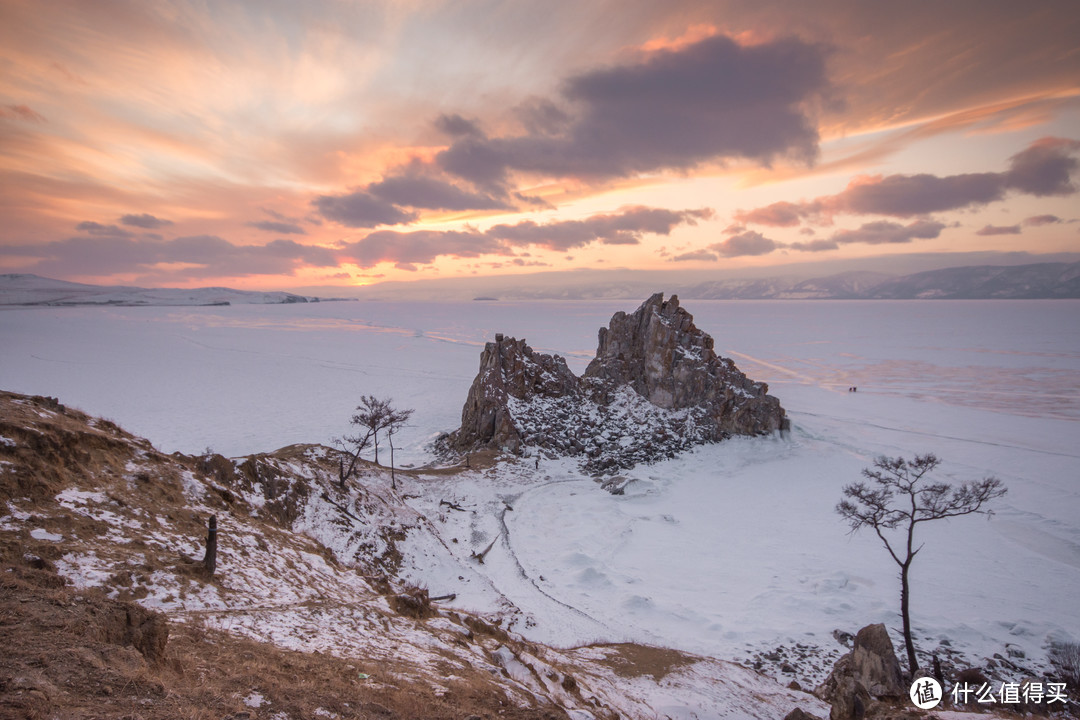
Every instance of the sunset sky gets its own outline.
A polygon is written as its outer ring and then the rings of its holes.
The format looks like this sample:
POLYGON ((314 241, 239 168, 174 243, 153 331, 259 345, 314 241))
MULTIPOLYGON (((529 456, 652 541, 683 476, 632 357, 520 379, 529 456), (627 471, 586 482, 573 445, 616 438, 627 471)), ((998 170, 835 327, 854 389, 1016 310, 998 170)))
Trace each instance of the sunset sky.
POLYGON ((1080 16, 1076 2, 635 2, 460 2, 56 0, 0 0, 0 269, 93 283, 288 289, 293 287, 575 269, 731 269, 902 253, 1027 252, 1037 254, 1080 251, 1080 16))

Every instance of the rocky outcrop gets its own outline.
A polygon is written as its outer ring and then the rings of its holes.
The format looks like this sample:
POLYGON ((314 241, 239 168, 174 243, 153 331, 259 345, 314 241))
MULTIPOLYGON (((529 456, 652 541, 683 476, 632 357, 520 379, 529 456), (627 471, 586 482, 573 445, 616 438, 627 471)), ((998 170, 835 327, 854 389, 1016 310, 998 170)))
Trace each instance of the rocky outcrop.
POLYGON ((751 435, 768 433, 781 429, 786 418, 777 398, 767 395, 767 384, 750 380, 729 359, 716 356, 712 337, 695 326, 692 315, 680 306, 677 295, 665 301, 660 292, 651 297, 630 315, 620 312, 613 315, 608 328, 600 328, 597 354, 584 373, 585 378, 601 380, 607 393, 626 384, 657 407, 668 409, 694 408, 703 410, 711 425, 710 431, 717 439, 729 433, 751 435))
POLYGON ((696 444, 720 440, 733 434, 760 435, 786 428, 786 417, 777 399, 767 394, 767 384, 751 381, 728 359, 715 355, 713 339, 694 325, 693 318, 673 296, 667 301, 657 293, 632 313, 617 312, 607 328, 600 328, 597 354, 580 379, 571 372, 563 358, 534 352, 524 341, 499 335, 483 349, 479 370, 463 407, 461 428, 441 442, 457 452, 488 448, 520 453, 531 447, 561 454, 581 455, 587 471, 600 475, 667 457, 696 444))
POLYGON ((462 423, 455 442, 461 448, 489 446, 518 453, 522 446, 522 432, 510 409, 511 399, 526 402, 539 398, 573 398, 582 395, 581 382, 569 369, 562 357, 536 353, 526 344, 525 339, 504 338, 503 334, 497 334, 494 342, 487 342, 481 356, 480 369, 469 391, 462 413, 462 423))
POLYGON ((871 702, 876 699, 895 699, 905 696, 900 666, 887 630, 882 623, 863 627, 854 638, 853 651, 839 658, 829 678, 814 692, 819 698, 831 704, 830 720, 846 720, 863 717, 871 702))

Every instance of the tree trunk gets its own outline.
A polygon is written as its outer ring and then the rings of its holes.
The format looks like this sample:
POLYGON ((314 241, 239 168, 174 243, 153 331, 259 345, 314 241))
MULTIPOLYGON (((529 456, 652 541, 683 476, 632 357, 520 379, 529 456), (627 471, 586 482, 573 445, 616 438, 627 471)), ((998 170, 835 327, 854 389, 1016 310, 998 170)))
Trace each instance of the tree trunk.
POLYGON ((394 466, 394 448, 392 440, 392 433, 388 433, 388 440, 390 448, 391 467, 392 489, 396 492, 396 480, 394 466))
POLYGON ((203 562, 206 570, 210 576, 214 575, 216 568, 217 538, 217 523, 216 516, 211 516, 209 522, 206 551, 203 562))
POLYGON ((910 561, 901 566, 901 581, 902 585, 901 598, 901 608, 904 638, 907 652, 909 671, 910 676, 914 678, 916 672, 919 668, 912 639, 909 604, 910 594, 909 579, 908 575, 910 565, 910 561))

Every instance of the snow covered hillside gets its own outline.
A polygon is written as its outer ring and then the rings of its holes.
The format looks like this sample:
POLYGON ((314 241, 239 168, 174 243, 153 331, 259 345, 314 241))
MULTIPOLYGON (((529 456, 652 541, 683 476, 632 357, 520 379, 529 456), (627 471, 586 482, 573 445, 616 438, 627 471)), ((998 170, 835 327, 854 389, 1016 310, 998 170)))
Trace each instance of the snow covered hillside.
MULTIPOLYGON (((969 517, 925 526, 925 546, 913 567, 912 613, 919 650, 1005 673, 1040 675, 1050 642, 1080 639, 1074 599, 1080 595, 1080 457, 1075 448, 1080 411, 1080 332, 1077 302, 687 302, 697 324, 750 376, 767 382, 793 422, 786 437, 735 438, 625 473, 624 495, 610 495, 570 462, 544 458, 448 476, 433 474, 403 489, 410 511, 426 517, 446 545, 404 539, 398 578, 427 585, 433 594, 457 593, 452 607, 497 617, 528 640, 566 648, 587 643, 636 641, 747 663, 785 681, 814 684, 844 647, 834 637, 874 622, 887 623, 899 647, 898 584, 895 567, 873 535, 851 535, 833 509, 842 492, 876 456, 933 452, 943 459, 940 480, 956 483, 996 475, 1010 488, 991 518, 969 517), (470 558, 495 541, 482 566, 470 558)), ((37 308, 0 311, 0 387, 56 396, 150 438, 163 450, 236 456, 340 436, 360 394, 374 394, 418 411, 400 438, 399 462, 419 465, 432 459, 426 448, 437 434, 455 428, 484 343, 500 331, 526 338, 537 351, 562 355, 577 373, 594 354, 597 328, 626 303, 367 303, 219 308, 37 308)))
MULTIPOLYGON (((352 700, 358 710, 380 689, 418 683, 453 708, 452 698, 481 690, 501 697, 507 708, 537 708, 575 719, 654 716, 780 718, 796 706, 821 714, 825 706, 808 694, 788 690, 752 670, 715 659, 636 644, 587 644, 561 650, 532 642, 511 631, 522 614, 468 555, 477 538, 448 537, 440 511, 425 515, 404 501, 454 473, 436 470, 399 473, 400 494, 391 487, 385 469, 366 466, 358 478, 340 485, 333 451, 315 446, 294 446, 270 455, 239 459, 167 457, 109 422, 87 417, 52 400, 0 393, 1 482, 6 508, 0 520, 0 543, 6 563, 32 556, 41 567, 52 566, 78 588, 99 587, 112 597, 163 612, 170 620, 249 637, 281 647, 351 659, 367 670, 352 700), (481 616, 456 609, 455 597, 412 614, 395 612, 396 592, 409 592, 408 577, 421 573, 433 593, 453 587, 470 599, 460 605, 487 604, 501 609, 481 616), (219 558, 212 576, 201 565, 204 518, 217 517, 219 558)), ((247 698, 257 696, 268 714, 276 709, 265 688, 253 686, 247 698)), ((41 690, 62 680, 21 681, 41 690)), ((58 710, 60 693, 49 690, 58 710)), ((284 720, 292 716, 283 711, 272 716, 284 720)))

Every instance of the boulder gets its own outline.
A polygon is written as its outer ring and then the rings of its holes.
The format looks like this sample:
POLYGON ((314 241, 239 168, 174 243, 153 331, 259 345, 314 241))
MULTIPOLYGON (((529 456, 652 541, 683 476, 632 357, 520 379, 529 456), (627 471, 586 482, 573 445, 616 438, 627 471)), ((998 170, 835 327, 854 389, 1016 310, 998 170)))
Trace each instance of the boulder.
POLYGON ((852 653, 852 661, 857 676, 869 693, 876 698, 901 698, 906 696, 901 670, 891 639, 883 623, 863 627, 855 637, 852 653))
POLYGON ((847 720, 863 717, 873 699, 893 699, 905 696, 900 668, 891 640, 883 623, 862 628, 855 637, 853 649, 838 660, 831 674, 815 692, 819 698, 831 704, 830 720, 847 720))

